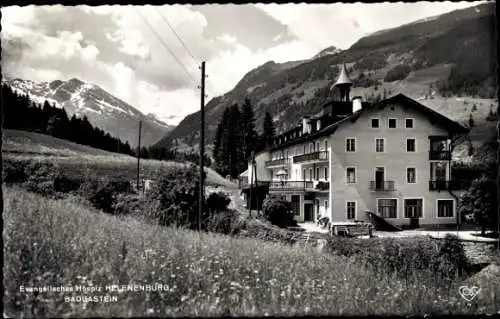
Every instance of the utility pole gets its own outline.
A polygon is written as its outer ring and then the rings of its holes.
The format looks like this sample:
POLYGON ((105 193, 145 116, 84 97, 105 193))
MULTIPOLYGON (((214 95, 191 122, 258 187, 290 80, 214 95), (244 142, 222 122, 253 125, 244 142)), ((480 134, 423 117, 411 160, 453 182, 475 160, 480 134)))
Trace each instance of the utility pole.
POLYGON ((203 216, 204 206, 204 159, 205 151, 204 153, 205 125, 205 114, 204 110, 205 104, 205 60, 201 64, 201 108, 200 113, 201 117, 200 138, 200 179, 199 202, 198 225, 198 230, 201 231, 201 217, 203 216))
POLYGON ((141 134, 142 126, 142 122, 140 119, 139 124, 138 138, 137 157, 137 188, 138 192, 140 188, 140 160, 141 142, 141 134))

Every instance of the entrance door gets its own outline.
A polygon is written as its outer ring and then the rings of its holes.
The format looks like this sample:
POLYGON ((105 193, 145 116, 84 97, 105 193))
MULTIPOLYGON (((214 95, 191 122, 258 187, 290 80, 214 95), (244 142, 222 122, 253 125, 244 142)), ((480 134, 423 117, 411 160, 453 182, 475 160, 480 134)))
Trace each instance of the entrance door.
POLYGON ((375 179, 376 189, 383 189, 384 187, 384 179, 385 179, 384 175, 385 175, 384 171, 384 167, 376 167, 375 174, 375 179))
POLYGON ((312 203, 308 203, 304 204, 304 221, 314 221, 314 207, 312 203))

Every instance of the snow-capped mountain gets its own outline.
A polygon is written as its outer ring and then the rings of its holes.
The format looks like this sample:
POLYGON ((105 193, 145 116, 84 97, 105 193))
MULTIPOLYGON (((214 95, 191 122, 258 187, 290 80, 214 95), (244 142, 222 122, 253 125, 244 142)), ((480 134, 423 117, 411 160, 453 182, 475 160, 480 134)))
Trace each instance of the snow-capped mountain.
POLYGON ((335 47, 335 46, 331 46, 324 49, 314 56, 312 59, 315 59, 323 57, 329 55, 333 55, 341 52, 343 50, 338 48, 335 47))
POLYGON ((138 122, 142 119, 142 128, 141 145, 147 146, 155 143, 173 128, 150 114, 146 115, 130 105, 112 95, 97 85, 87 83, 75 78, 68 81, 57 80, 50 82, 43 82, 37 83, 29 80, 15 79, 6 81, 13 89, 20 93, 28 94, 32 100, 40 104, 47 100, 51 104, 65 108, 69 116, 75 115, 79 117, 86 116, 92 124, 123 140, 127 140, 133 146, 137 146, 138 134, 138 122))

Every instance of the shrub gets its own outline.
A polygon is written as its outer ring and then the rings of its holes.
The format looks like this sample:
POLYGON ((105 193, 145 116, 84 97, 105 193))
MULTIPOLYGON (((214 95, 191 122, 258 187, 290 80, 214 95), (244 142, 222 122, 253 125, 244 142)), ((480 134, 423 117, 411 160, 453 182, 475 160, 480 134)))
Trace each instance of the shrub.
POLYGON ((263 206, 263 214, 264 218, 272 224, 281 227, 294 226, 296 223, 293 218, 294 214, 290 202, 282 200, 272 199, 274 198, 269 198, 264 201, 263 206))
POLYGON ((59 175, 59 171, 57 166, 49 162, 44 162, 34 161, 28 163, 25 167, 25 173, 28 177, 28 181, 32 180, 33 181, 53 181, 59 175))
POLYGON ((9 185, 17 183, 23 183, 27 181, 28 177, 25 170, 26 163, 22 162, 14 161, 3 161, 3 182, 9 185))
POLYGON ((141 215, 144 208, 144 202, 140 196, 132 194, 117 194, 114 201, 113 206, 115 215, 141 215))
POLYGON ((229 234, 234 235, 239 233, 243 226, 240 220, 236 211, 228 209, 224 210, 211 213, 204 221, 203 226, 206 231, 225 234, 229 234))
POLYGON ((438 255, 433 264, 433 271, 444 279, 454 279, 457 277, 462 277, 466 275, 470 272, 470 264, 466 256, 463 245, 456 236, 448 234, 441 244, 438 255))
POLYGON ((434 275, 436 280, 447 282, 449 280, 468 273, 469 269, 469 264, 462 246, 460 242, 457 238, 448 237, 441 243, 429 238, 424 239, 406 238, 392 239, 388 238, 367 240, 352 238, 346 238, 334 236, 327 239, 326 251, 338 255, 355 258, 361 262, 365 263, 377 273, 384 274, 396 274, 398 277, 407 281, 418 280, 421 276, 430 275, 434 275))
MULTIPOLYGON (((195 166, 183 168, 174 168, 165 172, 146 195, 147 206, 146 211, 147 217, 152 219, 161 225, 169 225, 184 226, 193 229, 197 228, 198 224, 199 177, 195 166)), ((205 214, 201 217, 203 221, 208 216, 205 214)))
POLYGON ((54 179, 53 184, 54 189, 56 192, 67 193, 77 191, 80 187, 82 181, 77 179, 73 179, 63 176, 58 176, 54 179))
POLYGON ((219 193, 211 193, 206 200, 206 206, 209 212, 210 213, 214 213, 226 211, 231 200, 227 195, 221 192, 217 192, 219 193))

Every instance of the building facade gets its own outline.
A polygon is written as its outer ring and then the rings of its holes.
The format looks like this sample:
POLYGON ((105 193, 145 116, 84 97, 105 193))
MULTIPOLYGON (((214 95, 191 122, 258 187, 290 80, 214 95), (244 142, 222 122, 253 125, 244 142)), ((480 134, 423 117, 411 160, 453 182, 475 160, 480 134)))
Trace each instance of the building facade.
POLYGON ((351 84, 344 65, 338 80, 332 88, 336 97, 324 106, 323 116, 314 118, 303 118, 302 123, 295 128, 276 137, 272 147, 256 155, 254 163, 249 163, 248 186, 256 181, 268 184, 268 196, 277 197, 291 202, 297 222, 314 221, 321 217, 328 217, 331 222, 343 222, 367 219, 366 211, 372 212, 397 226, 413 224, 423 225, 456 224, 457 195, 459 191, 455 188, 451 174, 453 140, 468 133, 465 127, 411 99, 401 94, 373 104, 362 102, 360 98, 349 99, 349 89, 351 84))

